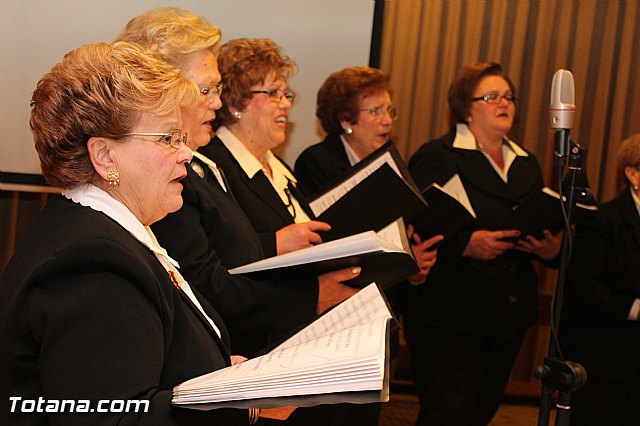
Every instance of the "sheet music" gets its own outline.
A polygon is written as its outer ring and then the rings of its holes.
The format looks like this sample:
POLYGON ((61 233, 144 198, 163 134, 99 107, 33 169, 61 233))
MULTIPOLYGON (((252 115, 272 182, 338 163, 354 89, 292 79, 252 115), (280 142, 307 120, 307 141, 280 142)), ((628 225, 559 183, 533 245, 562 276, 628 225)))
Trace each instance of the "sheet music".
POLYGON ((401 173, 390 152, 386 152, 376 159, 349 179, 320 197, 312 201, 309 205, 315 216, 317 217, 334 204, 338 200, 370 175, 380 168, 383 164, 387 164, 401 177, 401 173))
POLYGON ((341 392, 380 390, 384 387, 387 320, 392 316, 380 291, 375 284, 371 284, 323 316, 299 333, 266 355, 189 380, 174 388, 173 404, 190 404, 219 402, 224 401, 341 392))
POLYGON ((384 300, 380 295, 380 291, 376 285, 372 284, 364 288, 354 295, 324 315, 319 318, 313 323, 290 338, 275 349, 277 350, 291 346, 320 337, 329 333, 333 330, 349 327, 366 322, 374 318, 383 317, 388 318, 392 316, 384 300))

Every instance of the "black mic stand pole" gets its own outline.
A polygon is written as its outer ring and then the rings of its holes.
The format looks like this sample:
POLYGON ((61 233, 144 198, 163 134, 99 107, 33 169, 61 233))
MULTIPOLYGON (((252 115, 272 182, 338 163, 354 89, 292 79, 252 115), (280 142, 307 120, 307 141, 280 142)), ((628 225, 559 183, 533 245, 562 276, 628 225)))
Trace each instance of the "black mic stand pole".
POLYGON ((544 365, 535 368, 534 375, 542 381, 543 386, 541 395, 538 426, 545 426, 549 424, 553 392, 558 391, 556 422, 556 426, 569 426, 571 393, 581 387, 586 381, 586 372, 580 364, 565 360, 561 353, 558 341, 558 331, 567 269, 571 253, 571 227, 573 211, 575 207, 575 179, 577 172, 583 168, 583 149, 570 138, 568 131, 563 129, 556 132, 556 158, 555 162, 559 183, 560 200, 565 218, 565 226, 560 254, 558 277, 552 306, 551 333, 548 354, 544 361, 544 365), (562 179, 566 155, 568 157, 570 180, 566 202, 563 202, 562 179))

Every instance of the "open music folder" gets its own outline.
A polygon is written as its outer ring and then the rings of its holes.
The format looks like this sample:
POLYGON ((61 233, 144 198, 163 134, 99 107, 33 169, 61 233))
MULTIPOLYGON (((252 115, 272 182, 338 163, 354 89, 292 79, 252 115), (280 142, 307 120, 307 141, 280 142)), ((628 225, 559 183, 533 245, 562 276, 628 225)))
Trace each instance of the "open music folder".
MULTIPOLYGON (((538 239, 543 238, 543 230, 546 229, 554 233, 563 229, 564 223, 562 208, 560 201, 560 194, 548 187, 544 187, 540 190, 535 192, 529 197, 521 202, 514 210, 512 217, 507 226, 521 231, 521 238, 530 235, 538 239)), ((577 203, 574 211, 575 219, 577 220, 597 210, 597 206, 577 203)))
POLYGON ((415 230, 423 239, 438 235, 442 235, 446 238, 472 225, 475 220, 476 215, 470 202, 459 175, 456 174, 442 186, 433 183, 423 190, 423 194, 428 206, 413 217, 406 220, 413 225, 415 230))
POLYGON ((395 320, 384 296, 376 284, 372 283, 307 326, 267 354, 187 381, 174 388, 172 404, 187 408, 207 410, 218 408, 263 408, 287 405, 304 406, 332 403, 364 403, 389 401, 389 322, 395 320))
POLYGON ((317 219, 328 223, 333 227, 330 231, 322 233, 323 240, 328 241, 370 230, 380 229, 399 217, 408 218, 426 207, 426 202, 412 178, 393 143, 389 142, 361 161, 347 174, 334 183, 327 191, 311 200, 309 205, 317 219))
POLYGON ((374 281, 385 289, 397 283, 419 271, 408 240, 403 219, 399 218, 377 232, 371 231, 364 232, 303 249, 265 259, 229 270, 230 274, 245 274, 249 273, 267 275, 275 273, 282 274, 310 274, 317 275, 327 272, 353 266, 361 266, 362 270, 359 276, 344 283, 356 287, 361 287, 374 281))

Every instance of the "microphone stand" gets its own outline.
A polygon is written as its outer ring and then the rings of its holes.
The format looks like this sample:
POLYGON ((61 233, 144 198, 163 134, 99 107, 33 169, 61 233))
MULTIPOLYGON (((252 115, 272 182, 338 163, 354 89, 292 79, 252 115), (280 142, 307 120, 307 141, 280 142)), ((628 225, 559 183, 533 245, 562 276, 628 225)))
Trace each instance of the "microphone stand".
POLYGON ((586 381, 586 371, 580 364, 565 360, 560 349, 558 338, 559 323, 567 270, 571 252, 571 226, 576 194, 575 180, 577 172, 582 169, 583 165, 584 152, 583 148, 571 139, 566 128, 556 131, 556 157, 555 162, 559 183, 560 201, 565 221, 565 226, 559 261, 559 268, 556 288, 552 303, 551 334, 548 353, 543 366, 539 366, 534 369, 534 375, 542 381, 542 388, 538 421, 538 426, 545 426, 549 424, 553 392, 558 390, 556 421, 556 426, 569 426, 572 392, 583 386, 586 381), (567 155, 570 178, 565 204, 562 194, 562 177, 567 155))

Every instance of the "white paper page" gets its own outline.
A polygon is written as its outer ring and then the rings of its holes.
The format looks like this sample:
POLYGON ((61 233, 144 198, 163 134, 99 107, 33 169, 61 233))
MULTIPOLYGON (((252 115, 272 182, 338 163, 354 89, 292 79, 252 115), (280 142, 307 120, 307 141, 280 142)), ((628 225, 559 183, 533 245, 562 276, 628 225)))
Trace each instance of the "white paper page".
POLYGON ((391 318, 392 315, 378 287, 372 283, 365 287, 355 294, 319 318, 311 324, 284 342, 275 349, 277 350, 311 340, 330 333, 334 330, 344 328, 363 323, 379 317, 387 318, 391 318))
MULTIPOLYGON (((542 191, 547 194, 559 200, 561 195, 557 192, 547 187, 543 187, 542 191)), ((580 203, 576 203, 576 207, 577 206, 581 208, 594 211, 598 210, 597 206, 593 205, 588 205, 580 203)), ((566 196, 563 196, 563 202, 566 202, 566 196)))
POLYGON ((405 232, 405 230, 400 228, 400 225, 398 221, 395 221, 380 230, 376 233, 378 237, 400 250, 403 245, 402 237, 401 236, 401 232, 405 232))
POLYGON ((381 317, 366 324, 361 324, 323 336, 314 341, 309 341, 296 346, 274 351, 268 354, 183 383, 174 389, 174 403, 188 403, 196 401, 216 402, 231 399, 243 399, 261 397, 272 397, 312 393, 324 393, 357 390, 366 390, 381 389, 383 384, 386 324, 387 318, 381 317), (269 377, 276 378, 281 375, 292 377, 292 384, 296 381, 296 373, 299 369, 316 372, 319 377, 333 377, 335 380, 328 380, 322 388, 319 382, 308 386, 292 387, 275 385, 263 387, 257 392, 245 389, 242 383, 237 386, 232 385, 233 381, 240 378, 241 382, 256 383, 259 377, 269 377), (339 365, 341 361, 348 363, 373 361, 378 366, 362 376, 363 383, 340 381, 340 375, 328 375, 324 368, 339 365), (194 399, 181 397, 181 393, 190 389, 207 389, 212 392, 197 393, 194 399))
POLYGON ((308 204, 316 217, 317 217, 330 207, 337 201, 366 178, 380 168, 383 164, 387 164, 402 178, 400 171, 392 156, 388 151, 372 162, 349 179, 317 199, 308 204))
POLYGON ((377 251, 381 248, 380 242, 374 231, 367 231, 362 233, 320 244, 310 247, 265 259, 235 268, 229 270, 229 273, 236 274, 248 273, 263 270, 268 268, 274 268, 298 265, 303 264, 344 257, 356 254, 362 254, 377 251))
POLYGON ((476 215, 470 202, 467 194, 463 184, 458 174, 455 174, 450 180, 445 183, 442 187, 438 186, 442 190, 462 204, 470 213, 476 219, 476 215))

